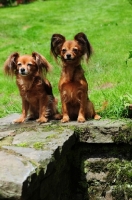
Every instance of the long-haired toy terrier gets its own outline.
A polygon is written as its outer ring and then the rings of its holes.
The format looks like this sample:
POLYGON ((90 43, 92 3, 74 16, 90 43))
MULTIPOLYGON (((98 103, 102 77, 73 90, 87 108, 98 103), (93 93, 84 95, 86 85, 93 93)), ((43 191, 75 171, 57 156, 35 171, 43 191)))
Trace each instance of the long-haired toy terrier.
POLYGON ((11 54, 4 64, 4 70, 6 75, 14 77, 15 75, 16 79, 16 83, 19 89, 20 95, 22 99, 22 114, 19 119, 14 120, 14 122, 19 123, 23 122, 27 119, 25 118, 32 119, 37 119, 36 121, 41 123, 46 122, 50 119, 60 119, 61 117, 62 116, 58 113, 57 106, 57 101, 53 95, 52 91, 52 87, 50 83, 46 78, 46 73, 50 70, 51 66, 48 62, 43 56, 36 52, 33 52, 32 55, 24 55, 20 56, 18 52, 11 54))
POLYGON ((92 53, 92 49, 89 41, 84 33, 80 32, 80 33, 76 34, 74 38, 74 40, 66 40, 64 36, 60 34, 53 34, 51 40, 51 53, 57 61, 58 58, 60 58, 62 62, 62 70, 60 79, 59 84, 59 89, 61 98, 62 108, 62 113, 63 117, 61 121, 63 122, 67 122, 70 120, 76 120, 79 122, 84 122, 89 118, 100 119, 100 116, 96 114, 93 104, 89 99, 88 96, 88 84, 84 75, 84 71, 81 65, 82 58, 85 58, 87 62, 92 53))

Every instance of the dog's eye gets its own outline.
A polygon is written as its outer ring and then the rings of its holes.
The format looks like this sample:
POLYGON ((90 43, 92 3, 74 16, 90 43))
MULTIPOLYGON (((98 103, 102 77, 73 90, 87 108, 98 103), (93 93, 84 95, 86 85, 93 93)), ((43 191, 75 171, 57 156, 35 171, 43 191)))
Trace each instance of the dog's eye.
POLYGON ((66 49, 62 49, 62 52, 65 53, 66 51, 66 49))
POLYGON ((79 50, 77 48, 73 48, 73 52, 77 52, 79 50))
POLYGON ((33 65, 30 63, 28 63, 27 66, 31 67, 33 65))
POLYGON ((21 66, 22 64, 21 63, 17 63, 17 66, 21 66))

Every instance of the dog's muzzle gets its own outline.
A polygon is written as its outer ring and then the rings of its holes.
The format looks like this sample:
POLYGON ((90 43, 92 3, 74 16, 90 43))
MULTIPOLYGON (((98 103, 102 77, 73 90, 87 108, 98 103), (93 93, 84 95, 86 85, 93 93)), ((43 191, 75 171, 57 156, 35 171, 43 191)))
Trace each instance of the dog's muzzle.
POLYGON ((73 60, 73 59, 71 54, 66 54, 65 56, 65 60, 69 60, 67 61, 73 60))
POLYGON ((20 75, 26 76, 28 73, 26 69, 24 68, 20 68, 19 70, 19 74, 22 74, 20 75))

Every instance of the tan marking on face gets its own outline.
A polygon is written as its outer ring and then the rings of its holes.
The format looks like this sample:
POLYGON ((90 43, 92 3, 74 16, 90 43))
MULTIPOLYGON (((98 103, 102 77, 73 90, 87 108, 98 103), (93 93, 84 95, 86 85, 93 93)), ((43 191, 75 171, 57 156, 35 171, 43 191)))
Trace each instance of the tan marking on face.
POLYGON ((79 48, 79 46, 77 42, 73 40, 74 41, 65 41, 62 47, 61 54, 62 57, 67 60, 71 60, 75 58, 78 54, 79 48))

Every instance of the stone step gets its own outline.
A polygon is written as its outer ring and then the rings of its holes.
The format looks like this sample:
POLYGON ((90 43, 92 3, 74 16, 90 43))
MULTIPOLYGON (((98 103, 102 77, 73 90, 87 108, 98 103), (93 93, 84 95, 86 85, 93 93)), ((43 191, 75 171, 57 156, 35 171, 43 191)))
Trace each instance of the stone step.
MULTIPOLYGON (((18 114, 13 114, 0 119, 0 199, 29 200, 34 200, 53 199, 53 194, 49 196, 50 187, 54 187, 54 184, 52 182, 52 175, 54 179, 58 175, 57 179, 61 179, 61 175, 62 171, 66 171, 67 176, 63 179, 67 182, 63 185, 62 187, 60 183, 64 181, 57 180, 62 188, 68 187, 68 186, 64 185, 69 183, 69 188, 72 181, 69 174, 71 164, 67 157, 70 153, 75 145, 79 143, 91 144, 120 143, 130 143, 131 139, 132 129, 130 125, 132 120, 116 120, 102 119, 98 121, 94 120, 90 120, 84 123, 71 122, 63 124, 59 121, 53 121, 43 124, 39 124, 34 121, 28 121, 21 124, 13 124, 13 120, 20 116, 18 114), (46 183, 46 179, 47 183, 52 184, 48 186, 46 183), (66 163, 65 167, 62 161, 66 163), (61 165, 62 169, 58 169, 61 165)), ((55 190, 55 195, 58 196, 60 195, 55 190)), ((64 200, 70 199, 67 197, 62 199, 64 200)))

